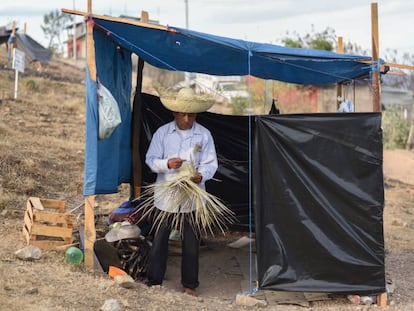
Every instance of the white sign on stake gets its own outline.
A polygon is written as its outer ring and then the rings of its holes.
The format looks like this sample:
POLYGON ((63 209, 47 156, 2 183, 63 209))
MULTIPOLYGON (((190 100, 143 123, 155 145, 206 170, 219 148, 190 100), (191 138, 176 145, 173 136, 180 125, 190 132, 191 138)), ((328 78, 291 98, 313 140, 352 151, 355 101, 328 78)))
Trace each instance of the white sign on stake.
POLYGON ((13 50, 13 55, 12 68, 15 69, 15 80, 14 99, 18 98, 17 97, 18 83, 18 73, 19 71, 23 73, 24 73, 25 65, 25 53, 15 48, 13 50))
POLYGON ((13 50, 13 57, 12 68, 20 72, 24 73, 25 65, 25 53, 15 48, 13 50))

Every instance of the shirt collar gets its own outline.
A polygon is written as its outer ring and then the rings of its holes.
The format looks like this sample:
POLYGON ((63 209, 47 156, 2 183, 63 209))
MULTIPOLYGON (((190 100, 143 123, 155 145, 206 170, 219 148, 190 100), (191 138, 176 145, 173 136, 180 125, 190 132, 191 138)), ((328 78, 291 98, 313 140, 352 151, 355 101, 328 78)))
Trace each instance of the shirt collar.
MULTIPOLYGON (((199 125, 198 125, 195 120, 194 124, 193 122, 193 126, 190 130, 192 135, 197 134, 201 134, 201 129, 199 125)), ((170 123, 168 130, 169 134, 170 133, 177 131, 178 129, 174 120, 170 123)))

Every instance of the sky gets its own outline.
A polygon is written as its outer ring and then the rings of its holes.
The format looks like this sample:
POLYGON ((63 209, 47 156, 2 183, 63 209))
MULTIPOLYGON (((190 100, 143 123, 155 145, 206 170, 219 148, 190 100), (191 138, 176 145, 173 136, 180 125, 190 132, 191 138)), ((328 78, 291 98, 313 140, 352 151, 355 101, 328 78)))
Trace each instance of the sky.
MULTIPOLYGON (((264 0, 258 1, 248 0, 104 0, 92 0, 92 11, 97 14, 117 16, 121 14, 133 16, 140 16, 142 10, 147 11, 150 19, 158 20, 160 24, 185 28, 201 32, 238 39, 283 45, 280 40, 290 34, 297 33, 302 37, 312 31, 321 32, 329 27, 333 29, 337 36, 342 36, 344 41, 354 43, 371 53, 371 4, 375 1, 359 0, 336 1, 330 0, 264 0)), ((384 57, 387 50, 396 50, 398 56, 402 57, 404 53, 414 54, 414 0, 378 0, 378 17, 380 57, 384 57)), ((18 0, 8 1, 2 0, 0 6, 0 27, 15 21, 21 30, 26 23, 27 34, 46 47, 48 43, 40 27, 43 23, 43 16, 53 10, 58 9, 74 9, 80 11, 87 11, 87 0, 47 0, 37 1, 35 7, 32 0, 18 0)), ((82 17, 77 16, 77 21, 82 21, 82 17)))

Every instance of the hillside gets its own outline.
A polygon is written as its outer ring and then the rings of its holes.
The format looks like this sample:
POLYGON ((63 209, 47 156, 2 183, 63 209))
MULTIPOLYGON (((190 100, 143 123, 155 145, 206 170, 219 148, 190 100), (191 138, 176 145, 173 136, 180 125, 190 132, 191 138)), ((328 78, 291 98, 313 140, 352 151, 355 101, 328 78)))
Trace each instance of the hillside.
MULTIPOLYGON (((125 310, 241 310, 234 303, 235 296, 241 289, 240 285, 243 278, 240 265, 235 259, 240 253, 223 251, 228 240, 218 238, 202 256, 200 297, 196 298, 181 294, 176 279, 180 261, 173 255, 169 263, 169 275, 163 288, 148 288, 138 281, 133 289, 126 289, 118 286, 105 274, 86 271, 82 266, 74 267, 65 263, 62 252, 46 251, 38 261, 19 261, 13 253, 25 245, 21 232, 27 199, 31 196, 63 200, 67 201, 67 210, 75 210, 82 222, 82 211, 78 208, 82 203, 85 115, 85 92, 83 63, 74 64, 70 61, 53 60, 51 64, 40 69, 33 65, 20 75, 17 100, 13 99, 14 82, 15 76, 2 47, 0 56, 0 236, 0 309, 13 311, 30 310, 98 310, 106 299, 116 298, 125 310)), ((387 151, 384 168, 386 182, 384 220, 387 276, 396 288, 389 297, 390 305, 383 310, 414 310, 414 274, 412 267, 414 260, 414 188, 413 180, 404 178, 410 174, 407 167, 414 168, 414 155, 409 151, 387 151)), ((264 310, 368 310, 361 306, 352 304, 341 296, 326 301, 313 303, 307 308, 290 305, 269 304, 264 310)), ((111 210, 125 199, 122 192, 109 196, 98 196, 97 212, 111 210)))
POLYGON ((81 193, 83 164, 85 112, 85 87, 83 81, 83 70, 76 66, 59 61, 53 61, 41 70, 37 70, 35 65, 27 67, 24 74, 19 75, 17 99, 13 100, 14 94, 15 74, 5 56, 1 52, 0 91, 0 134, 2 138, 0 142, 0 182, 2 186, 0 194, 0 207, 6 208, 20 206, 30 196, 61 198, 73 200, 81 193))

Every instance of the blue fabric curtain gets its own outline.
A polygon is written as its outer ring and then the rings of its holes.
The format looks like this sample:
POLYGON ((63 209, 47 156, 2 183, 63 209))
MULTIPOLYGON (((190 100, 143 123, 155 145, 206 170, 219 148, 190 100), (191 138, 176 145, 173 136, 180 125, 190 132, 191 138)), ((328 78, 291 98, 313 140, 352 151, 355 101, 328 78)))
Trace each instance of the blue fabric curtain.
POLYGON ((89 74, 86 70, 86 137, 85 156, 84 179, 84 195, 103 194, 116 193, 120 183, 126 183, 131 181, 131 120, 132 116, 131 107, 131 93, 132 69, 131 52, 120 47, 112 41, 107 39, 105 34, 94 31, 94 35, 96 64, 97 70, 97 78, 96 82, 89 78, 89 74), (98 111, 97 81, 107 88, 112 94, 117 101, 121 115, 122 122, 115 130, 109 138, 101 140, 98 139, 98 132, 99 120, 98 111))

